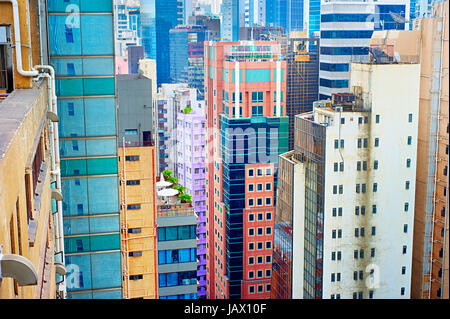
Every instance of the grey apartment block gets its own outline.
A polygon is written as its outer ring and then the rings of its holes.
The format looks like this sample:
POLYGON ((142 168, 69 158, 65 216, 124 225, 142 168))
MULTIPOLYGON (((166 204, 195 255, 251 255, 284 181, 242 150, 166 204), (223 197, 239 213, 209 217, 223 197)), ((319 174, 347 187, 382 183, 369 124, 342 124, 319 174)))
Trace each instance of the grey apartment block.
POLYGON ((140 74, 119 74, 117 77, 117 97, 118 101, 117 106, 119 143, 121 146, 124 136, 126 143, 130 146, 151 145, 153 138, 153 126, 152 89, 152 80, 140 74))

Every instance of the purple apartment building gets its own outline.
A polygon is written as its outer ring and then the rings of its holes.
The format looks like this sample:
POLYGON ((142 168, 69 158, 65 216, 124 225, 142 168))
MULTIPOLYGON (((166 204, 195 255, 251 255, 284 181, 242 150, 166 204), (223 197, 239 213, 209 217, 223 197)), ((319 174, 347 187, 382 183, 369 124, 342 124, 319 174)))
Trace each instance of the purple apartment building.
POLYGON ((177 133, 176 175, 179 179, 179 184, 186 187, 185 193, 192 195, 192 202, 197 218, 197 264, 198 262, 197 272, 198 286, 197 295, 199 299, 206 298, 206 215, 205 172, 206 168, 205 157, 205 149, 206 125, 204 101, 196 101, 196 89, 183 89, 189 91, 189 94, 178 94, 177 133))

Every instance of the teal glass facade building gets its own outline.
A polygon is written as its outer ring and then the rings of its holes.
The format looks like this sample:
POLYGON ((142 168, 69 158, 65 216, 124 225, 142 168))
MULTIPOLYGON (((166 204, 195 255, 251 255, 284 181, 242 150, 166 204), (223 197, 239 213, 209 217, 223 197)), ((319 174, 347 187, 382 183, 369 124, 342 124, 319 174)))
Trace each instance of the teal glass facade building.
MULTIPOLYGON (((225 233, 226 249, 226 268, 229 281, 229 299, 242 299, 241 285, 244 278, 244 210, 246 206, 246 188, 245 181, 247 164, 274 163, 274 191, 277 187, 278 156, 288 151, 289 121, 288 116, 278 117, 266 117, 230 118, 224 114, 220 114, 220 124, 223 173, 223 203, 227 210, 226 215, 225 233)), ((274 199, 277 197, 275 192, 274 199)))
POLYGON ((68 272, 66 277, 68 299, 89 299, 94 298, 109 299, 122 298, 118 177, 117 139, 114 62, 114 44, 113 1, 109 0, 48 0, 49 60, 56 72, 56 92, 58 99, 59 131, 63 201, 64 234, 65 238, 65 261, 68 272))

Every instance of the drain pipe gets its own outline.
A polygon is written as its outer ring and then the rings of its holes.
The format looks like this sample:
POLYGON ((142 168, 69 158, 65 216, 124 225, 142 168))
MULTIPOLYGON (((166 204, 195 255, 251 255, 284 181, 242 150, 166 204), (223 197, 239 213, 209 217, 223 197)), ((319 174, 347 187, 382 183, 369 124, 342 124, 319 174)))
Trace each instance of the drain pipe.
POLYGON ((17 0, 0 0, 0 2, 8 2, 12 4, 13 11, 14 29, 15 45, 16 51, 15 49, 16 57, 16 66, 18 73, 23 76, 32 77, 38 76, 39 72, 37 70, 33 69, 29 71, 25 71, 23 68, 22 59, 22 48, 20 32, 20 28, 19 9, 18 5, 17 0))

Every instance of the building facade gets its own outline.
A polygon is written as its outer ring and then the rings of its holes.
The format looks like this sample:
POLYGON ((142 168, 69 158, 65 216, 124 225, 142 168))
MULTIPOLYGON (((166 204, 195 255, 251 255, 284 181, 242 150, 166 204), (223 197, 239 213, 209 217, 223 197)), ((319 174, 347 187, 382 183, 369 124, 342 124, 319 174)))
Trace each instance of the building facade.
POLYGON ((197 279, 197 260, 196 251, 197 245, 196 232, 197 222, 192 203, 188 202, 183 202, 177 198, 181 194, 171 186, 161 185, 161 182, 171 184, 162 176, 157 178, 157 216, 158 232, 157 239, 158 261, 158 299, 197 299, 198 280, 197 279))
POLYGON ((177 118, 177 159, 176 176, 181 184, 186 187, 185 192, 192 196, 192 203, 197 220, 197 227, 196 231, 198 240, 197 243, 197 270, 198 286, 197 297, 204 299, 206 296, 206 256, 207 252, 206 245, 206 182, 205 144, 206 130, 204 101, 198 102, 192 99, 191 110, 179 111, 177 118))
POLYGON ((416 159, 418 132, 419 90, 419 64, 368 64, 352 63, 350 79, 354 94, 334 94, 332 101, 317 101, 312 112, 297 115, 295 125, 295 150, 282 155, 275 227, 274 265, 272 298, 329 299, 409 299, 411 294, 411 272, 413 247, 416 159), (395 154, 385 151, 395 149, 395 154), (395 174, 398 178, 389 178, 395 174))
POLYGON ((57 112, 53 69, 48 65, 48 59, 40 53, 47 45, 46 30, 41 32, 45 19, 45 15, 39 15, 37 2, 29 4, 25 1, 0 1, 0 299, 45 299, 66 298, 66 272, 64 250, 64 234, 63 230, 61 181, 58 145, 58 116, 57 112))
POLYGON ((114 56, 114 17, 112 0, 90 1, 80 1, 75 4, 52 0, 47 0, 48 18, 49 59, 56 72, 56 94, 58 98, 59 129, 63 202, 65 253, 65 262, 68 269, 68 298, 122 298, 121 262, 120 249, 120 222, 116 108, 114 56), (80 13, 74 16, 70 14, 71 8, 80 13))
POLYGON ((208 219, 207 226, 209 257, 207 265, 208 298, 267 298, 270 287, 271 260, 265 258, 272 254, 272 229, 273 219, 256 219, 257 215, 274 212, 274 193, 276 189, 277 159, 279 154, 287 150, 288 134, 288 119, 285 115, 285 106, 281 98, 286 90, 286 61, 282 60, 280 46, 274 41, 241 41, 239 42, 205 42, 205 70, 206 74, 205 81, 207 128, 207 203, 208 219), (246 187, 253 190, 248 192, 246 187))
POLYGON ((115 56, 126 56, 128 46, 140 46, 141 44, 140 13, 139 8, 133 5, 129 5, 127 0, 116 0, 114 5, 115 21, 116 47, 115 56))
POLYGON ((180 9, 178 0, 170 0, 166 1, 160 0, 142 0, 140 8, 141 16, 142 40, 142 44, 145 49, 145 59, 155 59, 157 63, 157 74, 158 88, 161 83, 170 83, 170 59, 168 47, 169 47, 169 30, 179 24, 183 24, 185 19, 183 15, 184 5, 180 9))
POLYGON ((349 92, 349 62, 368 62, 369 56, 369 42, 374 30, 408 30, 410 26, 410 0, 357 1, 351 3, 337 0, 322 3, 320 15, 320 36, 321 40, 320 54, 319 89, 320 99, 330 98, 332 93, 342 93, 349 92))

